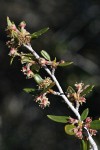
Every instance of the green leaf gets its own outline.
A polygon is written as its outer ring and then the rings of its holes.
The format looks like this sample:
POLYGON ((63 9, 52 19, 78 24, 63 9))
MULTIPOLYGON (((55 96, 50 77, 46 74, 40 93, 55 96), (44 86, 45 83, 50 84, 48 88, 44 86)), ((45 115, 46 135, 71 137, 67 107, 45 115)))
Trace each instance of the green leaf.
POLYGON ((81 96, 83 96, 91 92, 94 87, 94 85, 90 85, 85 89, 84 88, 83 92, 81 92, 81 96))
POLYGON ((52 82, 49 86, 42 91, 41 94, 44 94, 45 93, 55 85, 55 82, 52 82))
POLYGON ((21 62, 23 63, 32 62, 36 60, 36 59, 32 54, 28 53, 29 54, 21 53, 21 62))
POLYGON ((39 85, 42 81, 43 83, 43 80, 41 76, 39 74, 35 74, 34 77, 34 79, 39 85))
POLYGON ((67 93, 71 93, 69 94, 75 93, 75 91, 70 85, 67 89, 67 93))
POLYGON ((71 65, 73 62, 70 62, 66 61, 67 62, 61 63, 57 66, 64 67, 71 65))
POLYGON ((32 59, 28 57, 24 56, 22 56, 21 62, 22 64, 25 63, 29 63, 27 62, 31 63, 32 61, 32 59))
POLYGON ((41 67, 37 64, 35 64, 31 66, 31 70, 33 71, 36 70, 34 71, 39 72, 40 68, 41 67))
POLYGON ((63 123, 67 123, 67 122, 69 118, 68 116, 59 116, 51 115, 47 115, 48 118, 56 122, 63 123))
POLYGON ((7 25, 10 26, 12 25, 12 23, 9 18, 8 16, 7 19, 7 25))
POLYGON ((49 27, 45 28, 44 28, 38 31, 33 33, 32 35, 31 33, 31 39, 37 38, 48 31, 49 29, 49 27))
POLYGON ((54 62, 56 63, 57 60, 55 56, 54 62))
POLYGON ((90 128, 98 130, 100 129, 100 120, 95 120, 90 123, 90 128))
POLYGON ((30 57, 36 59, 34 55, 30 53, 21 53, 22 56, 25 56, 30 57))
POLYGON ((24 88, 23 91, 25 91, 27 93, 31 93, 37 90, 33 88, 24 88))
POLYGON ((10 61, 10 65, 12 65, 14 58, 13 56, 10 61))
POLYGON ((50 61, 50 55, 44 50, 42 50, 41 53, 42 56, 46 59, 50 61))
POLYGON ((88 108, 84 110, 81 115, 81 119, 82 121, 86 119, 89 113, 89 109, 88 108))
POLYGON ((75 126, 71 124, 72 125, 66 125, 65 128, 65 132, 69 135, 74 135, 75 133, 74 134, 73 130, 75 127, 75 126))
POLYGON ((27 93, 32 94, 32 96, 40 95, 41 91, 41 90, 33 88, 24 88, 23 91, 25 91, 27 93))
POLYGON ((82 150, 89 150, 89 141, 84 140, 80 140, 82 141, 82 150))

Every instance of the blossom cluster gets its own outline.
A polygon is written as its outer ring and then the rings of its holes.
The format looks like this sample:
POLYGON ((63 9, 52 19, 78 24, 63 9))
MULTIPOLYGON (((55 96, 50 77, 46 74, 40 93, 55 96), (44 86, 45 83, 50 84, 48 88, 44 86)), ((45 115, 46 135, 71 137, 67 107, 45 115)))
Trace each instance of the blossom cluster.
POLYGON ((49 102, 47 96, 46 98, 46 93, 45 93, 41 95, 36 97, 35 101, 38 102, 40 107, 44 109, 46 107, 50 105, 50 100, 49 102))
POLYGON ((82 93, 89 85, 84 86, 84 83, 80 82, 82 83, 77 83, 75 84, 76 90, 73 90, 73 92, 69 92, 67 93, 67 97, 73 101, 73 100, 79 102, 81 104, 86 102, 86 100, 85 95, 82 95, 82 93))
POLYGON ((6 31, 8 36, 10 39, 11 40, 8 40, 6 44, 8 44, 6 45, 10 48, 10 52, 9 55, 11 56, 15 56, 16 54, 17 49, 22 45, 25 44, 29 44, 31 39, 30 33, 25 29, 26 23, 23 21, 19 24, 18 29, 15 24, 15 23, 10 21, 8 17, 7 20, 7 27, 6 31))
POLYGON ((40 107, 44 109, 46 107, 50 105, 50 101, 48 100, 47 95, 48 93, 50 93, 50 89, 47 89, 53 83, 52 80, 50 79, 50 77, 45 78, 42 82, 40 82, 40 84, 38 85, 38 90, 43 90, 44 88, 45 92, 42 93, 40 93, 40 95, 39 96, 36 96, 36 98, 35 98, 35 102, 38 102, 40 107), (47 89, 47 90, 46 89, 47 89))
MULTIPOLYGON (((95 135, 93 136, 95 136, 97 132, 96 130, 90 128, 90 124, 92 121, 93 120, 89 117, 86 118, 84 122, 82 121, 80 121, 76 119, 70 117, 68 122, 74 125, 75 127, 74 126, 73 131, 75 135, 78 139, 82 139, 86 136, 84 132, 84 128, 85 126, 88 130, 91 136, 95 135)), ((87 139, 89 138, 87 137, 86 137, 87 139)))
POLYGON ((22 71, 24 74, 25 75, 26 75, 28 79, 33 77, 34 75, 34 74, 31 70, 30 68, 32 64, 31 63, 27 63, 26 65, 22 67, 22 71))

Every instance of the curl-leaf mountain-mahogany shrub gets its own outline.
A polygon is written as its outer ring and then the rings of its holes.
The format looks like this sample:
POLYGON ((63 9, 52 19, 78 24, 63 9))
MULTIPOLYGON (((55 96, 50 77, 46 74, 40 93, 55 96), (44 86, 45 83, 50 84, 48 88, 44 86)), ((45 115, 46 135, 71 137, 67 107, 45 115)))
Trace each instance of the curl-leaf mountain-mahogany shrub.
POLYGON ((89 112, 89 108, 86 108, 80 115, 79 109, 85 102, 86 104, 86 97, 89 92, 91 92, 94 86, 88 85, 83 85, 85 84, 81 82, 79 83, 75 83, 74 87, 68 86, 67 90, 63 91, 61 86, 56 77, 55 74, 56 69, 60 67, 65 67, 72 64, 72 62, 64 61, 65 60, 57 61, 56 57, 53 61, 50 56, 46 51, 42 50, 38 56, 37 52, 32 48, 31 43, 31 41, 36 38, 37 38, 43 34, 48 31, 49 28, 45 28, 31 34, 25 29, 26 25, 27 24, 23 21, 21 22, 18 27, 16 26, 14 22, 10 21, 9 17, 7 17, 7 27, 6 29, 8 40, 6 44, 10 50, 9 53, 10 58, 11 56, 11 63, 10 61, 11 65, 15 57, 20 61, 22 65, 22 70, 21 68, 22 73, 26 76, 27 80, 33 78, 37 86, 36 87, 38 88, 24 88, 24 91, 31 94, 35 102, 39 104, 40 107, 44 109, 45 108, 49 106, 50 106, 50 102, 48 99, 48 95, 51 94, 61 97, 65 102, 71 110, 75 114, 76 118, 72 118, 71 116, 63 116, 47 115, 48 118, 56 122, 60 123, 64 123, 64 129, 65 133, 69 135, 74 136, 80 140, 82 144, 82 148, 83 150, 87 150, 91 149, 94 150, 98 150, 98 148, 93 138, 96 134, 98 129, 100 129, 100 120, 92 120, 92 118, 88 116, 89 112), (40 74, 40 69, 44 69, 47 72, 48 76, 44 78, 40 74), (22 46, 26 48, 27 52, 22 51, 21 48, 22 46), (52 87, 56 86, 58 90, 56 92, 52 87))

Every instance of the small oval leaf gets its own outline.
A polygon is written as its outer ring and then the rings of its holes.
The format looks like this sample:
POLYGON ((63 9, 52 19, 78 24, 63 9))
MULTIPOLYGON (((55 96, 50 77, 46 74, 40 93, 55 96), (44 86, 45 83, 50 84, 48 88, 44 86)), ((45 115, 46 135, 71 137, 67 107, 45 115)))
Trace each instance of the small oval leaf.
POLYGON ((85 90, 84 88, 83 92, 81 92, 81 96, 87 95, 87 94, 91 92, 94 87, 94 85, 89 85, 85 90))
POLYGON ((50 61, 50 55, 44 50, 42 50, 41 53, 42 56, 46 59, 50 61))
POLYGON ((33 60, 28 57, 24 56, 21 58, 21 62, 22 64, 27 63, 31 63, 32 61, 33 60))
POLYGON ((31 93, 37 90, 33 88, 24 88, 23 91, 25 91, 27 93, 31 93))
POLYGON ((15 57, 12 57, 10 61, 10 64, 11 66, 15 57))
POLYGON ((67 92, 71 94, 75 93, 75 91, 70 85, 67 89, 67 92))
POLYGON ((88 108, 84 110, 81 115, 81 119, 82 121, 86 119, 89 113, 89 109, 88 108))
POLYGON ((65 132, 69 135, 74 135, 75 133, 74 134, 73 130, 75 127, 75 126, 71 124, 72 125, 66 125, 65 128, 65 132))
POLYGON ((67 123, 67 122, 69 118, 68 116, 59 116, 51 115, 47 115, 48 118, 56 122, 63 123, 67 123))
POLYGON ((89 141, 87 140, 81 140, 82 142, 82 149, 85 150, 89 150, 89 141))
POLYGON ((39 74, 35 74, 34 77, 34 79, 39 85, 42 81, 43 83, 43 80, 41 76, 39 74))
POLYGON ((7 25, 10 26, 12 25, 12 23, 9 18, 8 16, 7 19, 7 25))
POLYGON ((100 129, 100 120, 95 120, 90 123, 90 128, 98 130, 100 129))
POLYGON ((35 60, 36 60, 35 56, 33 54, 29 53, 23 53, 22 51, 21 55, 24 56, 31 58, 35 60))
POLYGON ((57 66, 64 67, 71 65, 73 62, 66 62, 68 61, 61 63, 57 66))
POLYGON ((49 27, 45 27, 47 28, 44 28, 38 31, 33 33, 32 35, 31 33, 31 39, 37 38, 48 31, 49 29, 49 27))
POLYGON ((31 70, 34 71, 39 72, 40 68, 41 67, 37 64, 35 64, 31 66, 31 70))

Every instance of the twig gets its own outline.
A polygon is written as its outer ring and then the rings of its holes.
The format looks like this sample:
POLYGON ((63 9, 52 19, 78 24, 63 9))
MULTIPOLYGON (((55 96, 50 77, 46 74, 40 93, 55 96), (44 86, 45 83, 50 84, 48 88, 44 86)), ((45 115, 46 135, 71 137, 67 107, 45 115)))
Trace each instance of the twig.
POLYGON ((78 101, 76 101, 76 110, 79 111, 79 107, 80 105, 78 101))
POLYGON ((95 142, 89 132, 87 128, 85 127, 84 127, 86 130, 88 135, 88 139, 91 145, 91 150, 98 150, 98 148, 95 142))
POLYGON ((52 75, 56 74, 55 73, 55 68, 53 68, 52 71, 52 75))
MULTIPOLYGON (((54 74, 53 75, 49 69, 48 69, 46 65, 43 66, 43 67, 46 71, 52 78, 56 85, 60 93, 64 93, 59 83, 54 74)), ((80 121, 80 114, 79 113, 72 104, 67 98, 65 95, 65 94, 61 95, 60 95, 71 109, 75 114, 80 121)), ((31 45, 24 45, 27 49, 31 51, 36 58, 37 59, 41 58, 40 57, 32 48, 31 45)))

